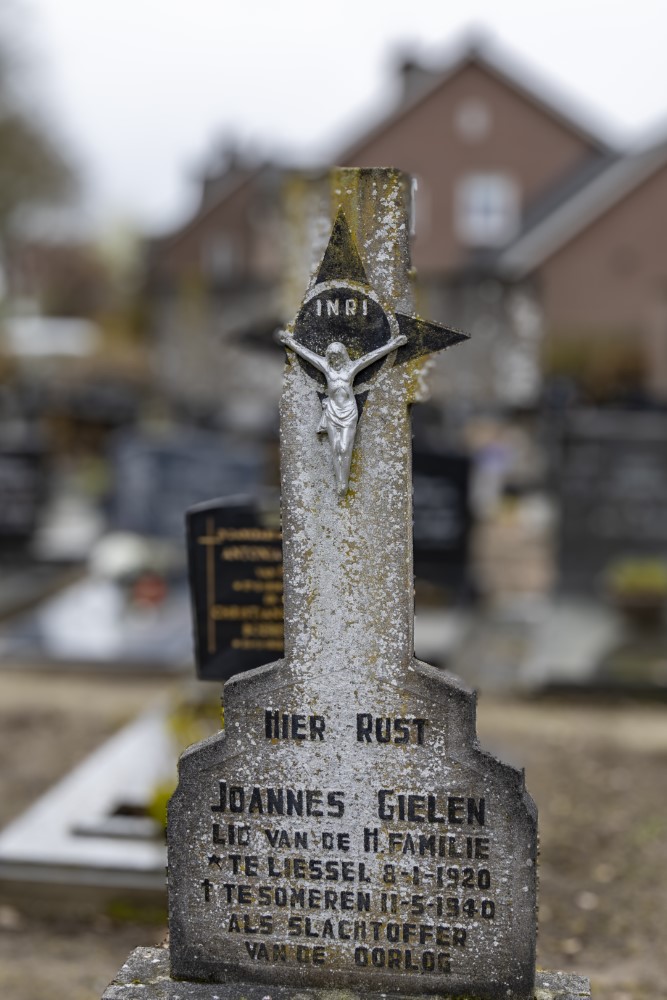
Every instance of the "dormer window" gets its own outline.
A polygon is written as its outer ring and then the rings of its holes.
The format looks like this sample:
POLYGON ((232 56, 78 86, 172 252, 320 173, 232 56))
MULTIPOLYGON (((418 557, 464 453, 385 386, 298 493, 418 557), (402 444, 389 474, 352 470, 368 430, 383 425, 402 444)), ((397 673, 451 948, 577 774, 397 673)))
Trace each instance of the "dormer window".
POLYGON ((456 129, 460 137, 466 141, 472 143, 479 142, 487 137, 491 128, 491 113, 487 104, 479 98, 473 97, 468 97, 459 104, 455 112, 454 121, 456 129))
POLYGON ((202 248, 202 263, 204 271, 209 279, 223 282, 228 281, 235 277, 238 271, 238 261, 235 243, 231 235, 226 233, 216 233, 209 237, 205 242, 202 248))
POLYGON ((520 199, 518 186, 514 178, 502 173, 488 172, 470 174, 462 178, 456 186, 454 213, 456 232, 461 241, 470 247, 498 247, 506 243, 517 233, 519 226, 520 199))

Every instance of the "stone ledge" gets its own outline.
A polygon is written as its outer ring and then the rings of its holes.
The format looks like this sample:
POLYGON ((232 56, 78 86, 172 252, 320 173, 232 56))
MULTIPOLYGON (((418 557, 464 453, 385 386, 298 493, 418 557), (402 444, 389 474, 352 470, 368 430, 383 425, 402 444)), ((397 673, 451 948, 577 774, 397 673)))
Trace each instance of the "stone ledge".
MULTIPOLYGON (((331 989, 327 990, 293 987, 269 987, 259 984, 217 984, 189 982, 172 980, 169 973, 169 954, 166 949, 142 947, 134 950, 104 994, 101 1000, 365 1000, 366 996, 352 991, 331 989)), ((538 972, 536 977, 535 1000, 590 1000, 590 987, 588 979, 577 975, 560 972, 538 972)), ((434 1000, 433 996, 422 996, 410 1000, 434 1000)), ((387 1000, 392 1000, 391 994, 378 994, 387 1000)), ((396 1000, 406 1000, 404 995, 396 1000)))

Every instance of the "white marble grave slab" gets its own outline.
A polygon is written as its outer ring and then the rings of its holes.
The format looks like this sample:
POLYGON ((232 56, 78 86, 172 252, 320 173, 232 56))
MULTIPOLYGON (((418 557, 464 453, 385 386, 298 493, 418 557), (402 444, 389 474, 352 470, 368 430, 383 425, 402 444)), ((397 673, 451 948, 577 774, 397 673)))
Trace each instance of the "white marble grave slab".
POLYGON ((78 885, 163 891, 164 884, 165 848, 160 830, 149 820, 115 815, 120 806, 143 808, 157 784, 172 776, 177 752, 167 729, 165 710, 154 710, 141 716, 106 742, 0 833, 0 886, 18 883, 78 885))

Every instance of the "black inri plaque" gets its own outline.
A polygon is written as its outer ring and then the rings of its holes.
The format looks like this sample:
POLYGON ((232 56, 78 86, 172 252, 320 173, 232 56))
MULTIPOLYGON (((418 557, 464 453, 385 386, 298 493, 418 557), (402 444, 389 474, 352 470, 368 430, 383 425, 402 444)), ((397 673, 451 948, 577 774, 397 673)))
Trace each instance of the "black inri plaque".
POLYGON ((192 600, 196 664, 198 676, 205 680, 225 680, 238 673, 278 659, 283 655, 283 579, 282 546, 278 512, 263 512, 257 503, 245 496, 215 500, 192 507, 186 514, 189 571, 192 600))

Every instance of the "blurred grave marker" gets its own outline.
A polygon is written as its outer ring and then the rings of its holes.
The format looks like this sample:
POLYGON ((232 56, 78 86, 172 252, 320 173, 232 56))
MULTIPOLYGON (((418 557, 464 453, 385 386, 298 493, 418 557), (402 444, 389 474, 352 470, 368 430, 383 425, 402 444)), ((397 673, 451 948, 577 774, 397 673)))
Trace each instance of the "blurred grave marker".
POLYGON ((636 557, 667 558, 667 416, 656 412, 579 411, 565 417, 561 440, 557 484, 561 506, 560 561, 562 585, 567 590, 601 593, 605 573, 615 560, 636 557))
POLYGON ((183 513, 187 508, 216 496, 255 492, 261 483, 263 471, 261 450, 209 431, 187 429, 160 436, 142 435, 124 435, 118 439, 113 453, 114 469, 114 492, 110 517, 115 528, 136 533, 182 539, 183 513))
POLYGON ((413 539, 415 575, 417 579, 429 581, 455 594, 463 592, 467 583, 470 537, 471 528, 470 493, 471 459, 466 455, 440 449, 429 449, 422 446, 413 448, 414 516, 413 539))
POLYGON ((0 441, 0 546, 4 551, 24 549, 32 540, 46 498, 47 486, 45 449, 37 439, 13 443, 0 441))
POLYGON ((195 654, 198 676, 204 680, 225 680, 238 673, 272 661, 281 656, 283 651, 283 562, 278 510, 263 509, 258 502, 246 497, 232 497, 197 505, 187 512, 188 557, 195 644, 195 654))

